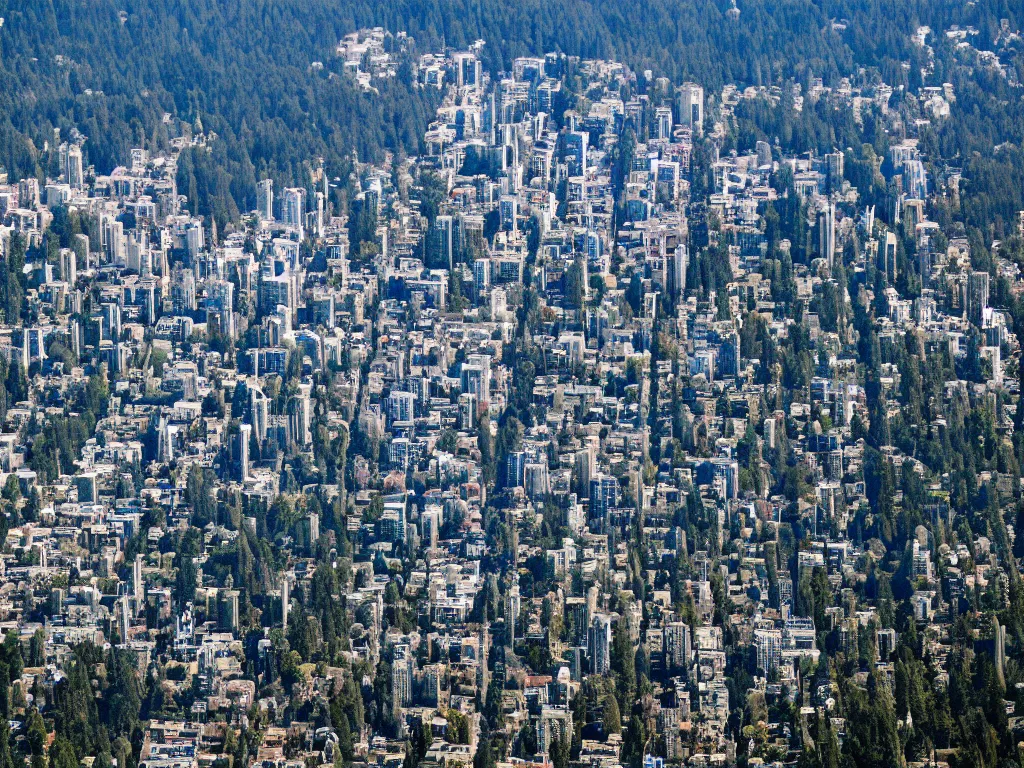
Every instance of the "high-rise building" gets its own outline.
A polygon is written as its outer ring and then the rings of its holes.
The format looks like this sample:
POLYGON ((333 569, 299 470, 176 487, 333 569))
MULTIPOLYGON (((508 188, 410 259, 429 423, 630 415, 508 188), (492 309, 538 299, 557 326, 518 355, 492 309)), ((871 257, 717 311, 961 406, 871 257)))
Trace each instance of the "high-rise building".
POLYGON ((569 176, 586 176, 587 170, 589 134, 583 131, 566 133, 564 138, 565 154, 569 176))
POLYGON ((521 610, 521 604, 520 589, 518 584, 513 584, 510 589, 506 610, 505 622, 510 631, 510 644, 515 641, 515 630, 521 610))
POLYGON ((312 441, 312 435, 310 427, 311 419, 311 403, 308 385, 304 385, 296 395, 291 398, 288 407, 289 430, 292 440, 301 448, 306 448, 312 441))
POLYGON ((567 707, 559 707, 543 706, 538 722, 537 735, 538 745, 541 751, 547 753, 555 742, 561 739, 570 740, 573 734, 572 713, 567 707))
POLYGON ((186 247, 191 259, 196 259, 205 246, 204 232, 200 221, 195 220, 190 222, 185 232, 186 240, 186 247))
POLYGON ((989 305, 990 276, 988 272, 978 271, 972 271, 968 277, 966 304, 967 318, 970 322, 980 327, 983 323, 984 311, 989 305))
POLYGON ((249 448, 252 431, 252 426, 248 424, 241 424, 239 428, 239 432, 236 438, 236 444, 234 453, 236 468, 236 479, 243 482, 250 476, 250 463, 249 448))
POLYGON ((473 279, 475 292, 478 298, 490 287, 491 279, 491 260, 486 258, 482 258, 474 261, 473 266, 473 279))
POLYGON ((449 215, 436 216, 435 223, 435 230, 434 237, 439 249, 440 258, 447 264, 451 270, 455 254, 455 226, 453 217, 449 215))
POLYGON ((405 647, 396 650, 394 661, 392 665, 392 688, 393 704, 396 709, 408 706, 412 702, 413 660, 405 647))
POLYGON ((287 225, 297 228, 301 238, 304 226, 305 212, 305 204, 306 190, 302 188, 286 188, 283 193, 282 210, 282 221, 287 225))
POLYGON ((517 231, 518 204, 518 198, 514 195, 502 195, 499 201, 499 205, 500 225, 503 230, 517 231))
POLYGON ((669 285, 672 298, 677 300, 681 298, 685 292, 688 263, 688 251, 686 245, 680 241, 677 245, 670 262, 671 272, 669 278, 669 285))
POLYGON ((575 472, 578 492, 581 496, 589 493, 591 480, 597 473, 596 457, 593 449, 589 446, 578 451, 576 455, 575 466, 575 472))
POLYGON ((933 574, 929 550, 921 547, 919 541, 915 539, 913 542, 912 553, 913 572, 914 576, 930 580, 933 574))
POLYGON ((77 255, 75 251, 71 249, 61 249, 60 254, 60 275, 62 280, 67 283, 73 290, 77 277, 77 255))
POLYGON ((592 619, 588 634, 588 650, 592 671, 596 674, 607 674, 611 668, 611 644, 612 640, 611 619, 605 614, 595 614, 592 619))
POLYGON ((405 437, 398 437, 393 439, 389 445, 389 461, 392 467, 405 472, 408 468, 412 451, 412 449, 409 438, 405 437))
POLYGON ((466 430, 473 429, 476 420, 477 406, 477 396, 471 393, 462 393, 459 397, 459 422, 460 428, 466 430))
POLYGON ((412 422, 414 419, 414 410, 415 398, 412 392, 400 391, 391 391, 386 401, 386 414, 390 424, 412 422))
POLYGON ((774 591, 774 607, 781 609, 784 606, 791 606, 793 599, 793 583, 791 577, 787 576, 780 576, 778 579, 777 587, 774 591))
POLYGON ((672 113, 670 107, 658 107, 655 111, 655 138, 662 139, 670 139, 672 126, 672 113))
POLYGON ((875 205, 866 206, 864 214, 861 220, 864 230, 864 231, 869 238, 872 237, 874 227, 875 205))
POLYGON ((829 153, 825 155, 826 170, 833 188, 838 188, 844 174, 845 157, 843 152, 837 151, 838 152, 829 153))
POLYGON ((832 451, 828 455, 828 475, 830 479, 838 481, 843 477, 843 456, 842 451, 837 449, 832 451))
POLYGON ((896 235, 891 232, 887 232, 885 236, 879 256, 879 266, 889 284, 894 284, 897 276, 897 247, 898 243, 896 235))
POLYGON ((700 85, 693 83, 685 83, 679 88, 678 100, 680 117, 679 122, 683 125, 691 128, 694 135, 702 135, 704 120, 704 90, 700 85))
POLYGON ((135 147, 130 150, 131 166, 132 173, 143 173, 149 161, 149 152, 144 148, 135 147))
POLYGON ((461 369, 461 389, 463 393, 469 393, 476 396, 479 404, 483 407, 490 402, 490 355, 469 355, 461 369))
POLYGON ((666 667, 670 670, 683 669, 688 666, 691 650, 691 638, 689 625, 681 621, 667 623, 664 629, 664 653, 666 667))
POLYGON ((819 236, 819 255, 832 267, 836 246, 835 204, 830 201, 818 215, 819 236))
POLYGON ((592 523, 603 525, 607 521, 610 509, 616 506, 618 502, 619 482, 614 476, 599 474, 590 480, 589 509, 589 517, 592 523))
POLYGON ((904 189, 909 197, 923 200, 927 198, 927 173, 925 169, 923 161, 919 158, 915 158, 906 160, 903 165, 903 177, 904 189))
POLYGON ((325 235, 326 196, 323 192, 318 190, 315 195, 316 205, 315 215, 316 227, 316 237, 321 238, 325 235))
POLYGON ((550 484, 548 470, 548 466, 544 461, 536 463, 529 463, 525 465, 524 481, 524 485, 527 495, 532 499, 542 499, 550 492, 550 484))
POLYGON ((253 432, 260 446, 266 440, 269 418, 269 399, 259 388, 255 387, 250 390, 250 408, 249 421, 253 428, 253 432))
MULTIPOLYGON (((421 536, 425 546, 431 550, 436 549, 443 512, 439 505, 428 505, 420 516, 421 536)), ((516 588, 516 596, 518 596, 518 588, 516 588)), ((518 612, 514 615, 518 616, 518 612)))
POLYGON ((757 658, 757 667, 767 673, 771 673, 781 665, 782 639, 782 632, 776 628, 768 630, 755 630, 755 642, 757 658))
POLYGON ((143 575, 143 563, 141 554, 136 554, 133 564, 133 590, 132 594, 135 599, 137 608, 141 607, 144 602, 143 575))
POLYGON ((274 200, 273 185, 273 180, 268 178, 260 181, 257 186, 257 213, 260 218, 267 221, 273 221, 273 204, 274 200))
POLYGON ((207 284, 207 299, 206 306, 208 327, 216 327, 222 335, 230 339, 234 339, 235 331, 233 306, 234 300, 234 283, 224 280, 210 280, 207 284))
POLYGON ((891 655, 895 650, 896 646, 897 636, 895 629, 891 628, 876 628, 876 654, 879 660, 883 662, 888 661, 891 655))
POLYGON ((320 525, 319 514, 315 512, 311 512, 299 521, 297 528, 297 539, 301 547, 311 553, 315 553, 316 546, 320 536, 320 525))
POLYGON ((84 182, 83 161, 81 148, 76 144, 63 144, 60 148, 60 154, 61 170, 65 183, 75 190, 83 188, 84 182))
POLYGON ((282 628, 283 632, 287 637, 287 632, 288 616, 290 604, 290 589, 289 578, 290 574, 286 573, 281 580, 281 589, 280 587, 282 610, 282 628))
POLYGON ((512 488, 525 486, 525 480, 526 454, 522 451, 509 452, 506 458, 506 485, 512 488))
POLYGON ((18 199, 20 207, 33 210, 39 207, 40 203, 40 187, 38 179, 30 176, 25 178, 18 182, 18 199))
POLYGON ((457 87, 462 87, 477 86, 481 84, 482 78, 482 67, 481 63, 475 54, 468 52, 461 52, 454 54, 453 59, 455 67, 456 83, 457 87))

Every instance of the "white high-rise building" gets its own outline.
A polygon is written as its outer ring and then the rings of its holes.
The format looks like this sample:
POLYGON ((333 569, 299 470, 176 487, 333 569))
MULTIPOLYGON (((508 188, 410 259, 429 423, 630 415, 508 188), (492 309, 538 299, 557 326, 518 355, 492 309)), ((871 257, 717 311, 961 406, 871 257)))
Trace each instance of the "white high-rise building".
POLYGON ((392 665, 392 688, 393 704, 396 709, 408 706, 412 699, 413 669, 414 663, 407 647, 396 647, 395 658, 392 665))
POLYGON ((76 190, 83 188, 84 182, 83 161, 81 148, 75 144, 66 144, 61 146, 61 161, 64 180, 71 188, 76 190))
POLYGON ((236 458, 237 464, 238 478, 242 483, 250 476, 250 460, 249 451, 250 439, 252 432, 252 426, 248 424, 241 424, 238 442, 238 449, 236 458))
POLYGON ((71 249, 61 249, 60 254, 60 273, 61 279, 73 288, 77 279, 77 255, 75 251, 71 249))
POLYGON ((269 417, 269 400, 263 392, 257 388, 253 388, 250 393, 250 420, 252 425, 255 429, 255 433, 257 440, 261 445, 266 439, 269 417))
POLYGON ((756 630, 755 635, 755 641, 757 657, 757 668, 769 673, 777 669, 781 665, 782 645, 782 634, 780 630, 774 629, 767 630, 756 630))
POLYGON ((679 90, 679 102, 680 124, 691 128, 694 135, 702 135, 704 120, 704 90, 700 85, 693 83, 684 83, 679 90))
POLYGON ((282 579, 281 587, 282 617, 282 626, 283 632, 287 637, 287 630, 289 609, 290 597, 290 591, 289 576, 287 573, 282 579))
POLYGON ((311 416, 311 403, 308 385, 303 385, 298 394, 293 397, 288 407, 289 428, 292 439, 300 448, 306 448, 312 441, 310 426, 311 416))
POLYGON ((819 228, 819 255, 832 267, 836 246, 835 206, 834 202, 830 202, 819 214, 818 220, 819 228))
POLYGON ((481 406, 490 402, 490 355, 469 355, 461 369, 461 386, 462 392, 475 395, 481 406))
POLYGON ((520 590, 518 584, 513 584, 509 592, 508 602, 505 620, 510 633, 510 645, 514 643, 516 628, 521 610, 521 601, 520 590))
POLYGON ((320 191, 316 191, 316 236, 321 239, 324 235, 325 231, 326 198, 325 194, 320 191))
POLYGON ((258 182, 257 189, 257 213, 260 218, 267 221, 273 221, 273 180, 268 178, 258 182))
POLYGON ((205 244, 204 234, 201 223, 197 220, 193 220, 188 226, 186 230, 186 242, 187 250, 191 258, 195 259, 204 248, 205 244))
POLYGON ((145 599, 142 567, 143 563, 141 554, 137 554, 133 563, 133 590, 132 595, 134 599, 135 610, 137 615, 141 614, 145 603, 145 599))
POLYGON ((304 220, 305 208, 305 190, 301 188, 286 188, 284 192, 282 206, 282 221, 286 224, 297 228, 300 232, 300 238, 302 233, 304 220))
POLYGON ((677 299, 681 298, 685 292, 688 262, 688 252, 685 243, 678 243, 672 257, 671 264, 670 290, 673 297, 677 299))

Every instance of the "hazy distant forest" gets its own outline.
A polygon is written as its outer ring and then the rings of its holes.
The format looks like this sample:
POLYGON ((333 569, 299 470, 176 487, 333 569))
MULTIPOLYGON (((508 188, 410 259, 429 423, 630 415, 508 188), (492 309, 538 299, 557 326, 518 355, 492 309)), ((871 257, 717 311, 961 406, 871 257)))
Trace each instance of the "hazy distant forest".
MULTIPOLYGON (((711 95, 724 83, 777 84, 820 77, 829 85, 844 76, 879 77, 892 85, 920 86, 923 52, 910 41, 916 26, 926 24, 938 32, 956 24, 980 29, 972 44, 982 49, 993 45, 1001 18, 1019 28, 1024 6, 1008 0, 818 0, 739 0, 740 21, 727 20, 728 0, 668 0, 647 4, 612 0, 388 0, 240 0, 0 0, 0 162, 13 178, 56 173, 55 130, 66 140, 76 130, 88 137, 83 153, 100 174, 125 161, 133 145, 161 149, 169 139, 164 113, 218 135, 212 153, 192 153, 185 166, 195 211, 213 216, 222 224, 255 206, 255 180, 267 174, 280 183, 305 183, 309 159, 323 156, 330 175, 346 177, 353 151, 362 159, 376 159, 384 149, 415 154, 439 94, 414 87, 412 60, 405 62, 397 79, 381 85, 379 95, 361 93, 343 78, 333 48, 346 32, 377 25, 414 36, 420 52, 444 43, 458 48, 484 38, 486 64, 493 73, 508 67, 514 57, 556 51, 588 57, 616 57, 638 71, 702 82, 711 95)), ((933 36, 937 67, 926 85, 953 81, 958 96, 953 116, 937 134, 926 137, 932 157, 964 166, 967 182, 965 217, 999 235, 1015 210, 1023 207, 1024 163, 1024 108, 1020 89, 983 69, 961 66, 955 49, 942 36, 933 36)), ((849 138, 844 115, 810 112, 780 137, 785 149, 829 150, 849 138)), ((752 112, 745 136, 778 136, 778 114, 752 112)), ((1024 50, 1018 41, 1013 63, 1024 81, 1024 50)))

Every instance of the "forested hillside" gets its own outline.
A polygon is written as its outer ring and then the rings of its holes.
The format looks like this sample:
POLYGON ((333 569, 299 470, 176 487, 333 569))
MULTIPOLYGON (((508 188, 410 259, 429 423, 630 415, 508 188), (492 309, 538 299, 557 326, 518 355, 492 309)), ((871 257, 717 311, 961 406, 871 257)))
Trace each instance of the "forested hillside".
POLYGON ((367 160, 388 149, 415 153, 437 94, 414 88, 409 65, 375 94, 362 94, 343 77, 333 47, 346 32, 373 25, 410 33, 425 47, 443 42, 459 48, 484 38, 486 64, 496 72, 517 56, 557 50, 589 57, 617 57, 640 70, 701 81, 711 93, 724 83, 761 84, 822 77, 828 83, 861 67, 876 67, 886 82, 915 84, 921 52, 910 43, 910 34, 922 22, 940 31, 955 23, 978 26, 982 43, 992 40, 1001 17, 1019 25, 1020 5, 1006 0, 989 0, 967 5, 957 0, 741 1, 739 21, 726 18, 727 0, 681 0, 644 4, 612 0, 516 0, 398 0, 381 4, 366 0, 243 0, 235 4, 213 0, 0 0, 0 160, 14 179, 55 169, 54 129, 66 139, 75 128, 87 137, 85 157, 101 173, 124 161, 131 146, 163 147, 168 139, 164 113, 219 134, 212 156, 196 163, 202 195, 200 211, 224 220, 253 207, 255 179, 268 174, 280 183, 303 182, 302 166, 312 157, 324 157, 331 175, 343 175, 352 150, 367 160))

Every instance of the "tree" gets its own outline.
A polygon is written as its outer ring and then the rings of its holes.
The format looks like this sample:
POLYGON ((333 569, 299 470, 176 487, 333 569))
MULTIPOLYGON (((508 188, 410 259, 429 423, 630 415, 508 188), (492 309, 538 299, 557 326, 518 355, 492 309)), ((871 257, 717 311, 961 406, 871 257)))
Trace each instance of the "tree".
POLYGON ((536 731, 531 723, 526 722, 521 728, 517 737, 516 744, 516 755, 522 758, 528 758, 536 754, 538 747, 536 731))
POLYGON ((194 601, 197 586, 198 568, 195 559, 199 554, 201 535, 198 529, 194 527, 190 527, 181 538, 175 560, 177 571, 175 577, 175 597, 180 611, 187 604, 194 601))
POLYGON ((13 362, 7 368, 7 372, 5 382, 5 387, 7 394, 8 402, 15 403, 25 400, 28 396, 28 382, 24 371, 19 362, 13 362))
POLYGON ((496 761, 491 746, 490 739, 486 736, 482 736, 479 741, 473 763, 474 768, 496 768, 496 761))
POLYGON ((846 686, 844 697, 850 704, 848 722, 850 727, 844 745, 844 750, 857 765, 869 768, 882 768, 886 766, 902 766, 904 761, 892 698, 886 686, 879 683, 873 672, 869 675, 867 693, 850 685, 846 686))
POLYGON ((634 768, 642 764, 648 737, 647 727, 643 717, 638 707, 634 707, 633 712, 624 736, 621 751, 620 758, 623 763, 634 768))
POLYGON ((189 472, 186 484, 186 498, 193 511, 193 521, 198 527, 214 520, 216 507, 213 495, 216 481, 215 475, 209 470, 198 464, 193 464, 189 472))
POLYGON ((616 686, 616 694, 620 710, 631 708, 635 697, 636 685, 635 655, 624 618, 615 623, 611 653, 612 668, 615 672, 616 686))
POLYGON ((43 756, 47 740, 47 733, 45 723, 37 708, 33 707, 29 713, 27 724, 27 739, 30 751, 33 756, 43 756))
MULTIPOLYGON (((126 738, 120 737, 113 742, 111 753, 117 762, 118 768, 135 768, 136 764, 131 744, 126 738)), ((245 762, 241 762, 240 765, 245 765, 245 762)), ((239 740, 244 742, 244 739, 239 740)))
POLYGON ((29 666, 38 667, 45 665, 45 645, 46 637, 45 632, 41 627, 34 632, 30 641, 29 652, 29 666))
MULTIPOLYGON (((9 738, 3 738, 0 742, 0 768, 14 768, 15 765, 9 738)), ((31 755, 30 764, 33 768, 38 768, 45 764, 45 759, 41 753, 31 755)), ((23 761, 19 758, 19 765, 23 761)))
POLYGON ((51 746, 49 764, 50 768, 78 768, 79 762, 72 745, 67 739, 62 736, 58 735, 51 746))
POLYGON ((620 712, 616 698, 610 694, 605 696, 603 707, 603 726, 606 734, 611 734, 620 733, 622 729, 620 712))
POLYGON ((801 768, 840 768, 841 762, 841 755, 837 736, 831 726, 830 718, 827 714, 817 718, 817 730, 814 740, 814 750, 806 750, 806 756, 802 756, 801 768))
POLYGON ((54 714, 54 731, 72 743, 76 755, 97 754, 108 742, 106 731, 100 727, 100 719, 97 703, 88 670, 103 660, 102 650, 91 644, 83 644, 75 648, 74 659, 67 669, 67 676, 54 686, 53 694, 54 714))
POLYGON ((553 768, 568 768, 570 757, 570 746, 568 738, 566 734, 560 733, 550 746, 550 755, 553 768))
POLYGON ((481 415, 478 426, 478 447, 480 454, 480 459, 486 482, 493 483, 496 475, 496 469, 494 453, 493 441, 490 429, 490 423, 489 418, 485 415, 481 415))
POLYGON ((446 738, 449 743, 458 744, 468 744, 470 735, 468 719, 461 713, 453 709, 449 709, 445 715, 448 725, 446 733, 446 738))
POLYGON ((107 659, 108 672, 110 683, 105 697, 107 710, 106 723, 110 733, 115 738, 124 737, 131 738, 138 724, 142 698, 134 654, 130 651, 112 648, 107 659))
POLYGON ((440 204, 447 195, 447 185, 440 175, 433 173, 423 173, 419 179, 422 187, 420 212, 428 221, 429 226, 433 227, 435 219, 439 213, 440 204))
POLYGON ((445 429, 437 443, 437 450, 449 453, 454 453, 457 446, 457 435, 453 429, 445 429))
POLYGON ((570 304, 578 309, 582 309, 584 305, 584 299, 587 286, 584 283, 584 268, 582 263, 582 259, 577 259, 566 271, 564 275, 564 280, 565 284, 564 288, 565 294, 570 304))

